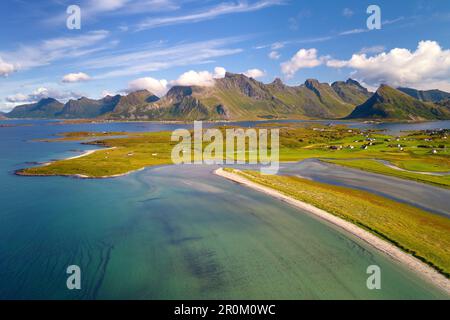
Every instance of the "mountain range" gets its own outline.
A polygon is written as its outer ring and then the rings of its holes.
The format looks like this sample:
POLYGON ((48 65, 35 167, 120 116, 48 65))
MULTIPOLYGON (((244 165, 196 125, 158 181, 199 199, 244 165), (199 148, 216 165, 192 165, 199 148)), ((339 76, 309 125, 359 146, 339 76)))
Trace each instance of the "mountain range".
POLYGON ((383 84, 365 103, 356 107, 355 110, 346 118, 353 119, 368 119, 366 118, 401 120, 408 120, 445 119, 450 119, 450 108, 444 104, 428 102, 419 100, 399 90, 393 88, 383 84))
POLYGON ((401 87, 397 89, 419 100, 427 102, 439 102, 446 99, 450 99, 450 93, 445 92, 440 90, 432 90, 424 91, 408 88, 403 88, 401 87))
POLYGON ((370 92, 355 80, 339 81, 330 84, 311 79, 306 80, 304 84, 297 86, 289 86, 277 79, 268 85, 241 74, 226 73, 224 78, 215 80, 214 86, 174 86, 161 98, 146 90, 135 91, 125 95, 107 96, 98 100, 83 97, 76 100, 70 100, 64 104, 52 98, 45 98, 36 103, 18 106, 5 116, 9 118, 47 118, 70 119, 93 118, 119 120, 248 120, 273 119, 308 119, 373 118, 403 120, 450 119, 450 106, 447 100, 450 94, 439 90, 423 91, 406 88, 395 89, 383 84, 374 94, 370 92))

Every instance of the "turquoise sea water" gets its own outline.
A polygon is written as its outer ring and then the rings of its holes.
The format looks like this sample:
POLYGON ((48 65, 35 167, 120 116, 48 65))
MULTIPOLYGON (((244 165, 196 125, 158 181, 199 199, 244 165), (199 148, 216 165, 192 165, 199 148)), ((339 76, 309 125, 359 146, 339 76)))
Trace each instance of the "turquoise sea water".
POLYGON ((387 299, 448 298, 417 276, 360 241, 286 204, 212 175, 213 167, 192 166, 152 168, 117 179, 85 180, 57 177, 20 177, 13 175, 14 170, 27 166, 26 162, 39 162, 75 155, 74 150, 93 148, 73 142, 57 143, 30 142, 31 139, 48 137, 58 132, 72 131, 171 130, 178 126, 151 124, 51 125, 47 122, 34 122, 33 126, 0 128, 0 299, 192 299, 387 299), (66 268, 70 265, 79 265, 82 273, 82 290, 72 292, 66 288, 66 268), (382 272, 382 289, 378 291, 367 290, 367 266, 380 265, 382 272))

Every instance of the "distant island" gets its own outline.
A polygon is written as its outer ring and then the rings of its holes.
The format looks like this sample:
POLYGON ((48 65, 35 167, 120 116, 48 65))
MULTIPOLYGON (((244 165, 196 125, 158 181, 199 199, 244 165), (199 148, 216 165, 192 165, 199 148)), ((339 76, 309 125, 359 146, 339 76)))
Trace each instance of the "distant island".
POLYGON ((214 86, 203 87, 197 86, 174 86, 161 98, 146 90, 135 91, 125 95, 107 96, 98 100, 91 99, 84 97, 64 103, 50 97, 31 104, 17 106, 8 114, 0 114, 0 118, 71 119, 83 119, 165 121, 214 120, 232 121, 255 120, 308 119, 371 119, 409 121, 440 120, 450 119, 450 93, 437 90, 423 91, 407 88, 394 88, 383 84, 374 94, 354 80, 339 81, 329 84, 313 79, 306 80, 304 84, 297 86, 288 86, 278 78, 268 85, 241 74, 226 73, 224 78, 215 80, 214 86))

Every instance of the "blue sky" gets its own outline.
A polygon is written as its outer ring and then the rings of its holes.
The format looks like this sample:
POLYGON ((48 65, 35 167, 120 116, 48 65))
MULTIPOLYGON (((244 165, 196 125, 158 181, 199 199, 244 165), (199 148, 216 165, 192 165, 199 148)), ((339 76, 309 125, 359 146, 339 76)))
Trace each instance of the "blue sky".
POLYGON ((224 69, 230 72, 246 73, 264 82, 271 82, 277 76, 293 86, 302 83, 308 78, 315 78, 325 83, 354 77, 374 90, 380 83, 426 89, 435 88, 450 91, 450 1, 432 0, 365 1, 357 0, 328 1, 276 0, 226 0, 222 1, 202 0, 53 0, 43 1, 5 0, 0 4, 0 110, 7 111, 16 105, 36 101, 45 96, 52 96, 64 101, 84 95, 95 98, 145 88, 161 95, 174 85, 212 85, 215 78, 223 76, 224 69), (366 25, 367 7, 374 3, 381 8, 382 30, 369 30, 366 25), (81 30, 70 30, 66 27, 67 7, 74 4, 81 8, 81 30))

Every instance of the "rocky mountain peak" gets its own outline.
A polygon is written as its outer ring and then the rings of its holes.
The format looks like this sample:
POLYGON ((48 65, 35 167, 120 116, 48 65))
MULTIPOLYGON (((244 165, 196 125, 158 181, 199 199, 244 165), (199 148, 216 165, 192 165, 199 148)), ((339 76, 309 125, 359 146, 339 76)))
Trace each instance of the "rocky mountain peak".
POLYGON ((281 89, 283 89, 285 86, 281 79, 279 78, 275 78, 275 80, 270 84, 276 88, 281 89))
POLYGON ((316 89, 320 86, 320 82, 318 80, 314 79, 307 79, 304 84, 307 88, 312 90, 316 89))
POLYGON ((192 87, 188 86, 174 86, 167 92, 166 97, 175 101, 180 101, 185 97, 191 96, 193 92, 193 91, 192 87))

